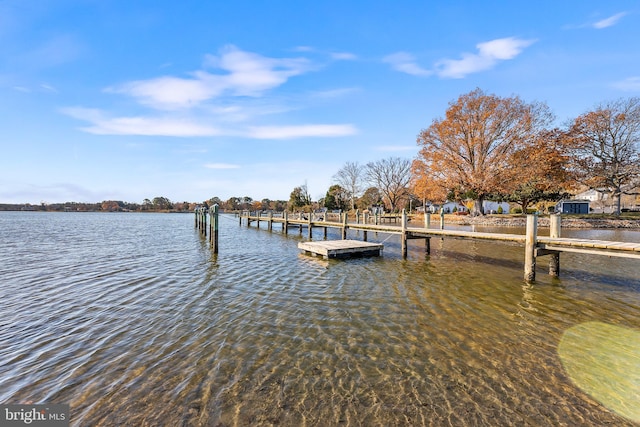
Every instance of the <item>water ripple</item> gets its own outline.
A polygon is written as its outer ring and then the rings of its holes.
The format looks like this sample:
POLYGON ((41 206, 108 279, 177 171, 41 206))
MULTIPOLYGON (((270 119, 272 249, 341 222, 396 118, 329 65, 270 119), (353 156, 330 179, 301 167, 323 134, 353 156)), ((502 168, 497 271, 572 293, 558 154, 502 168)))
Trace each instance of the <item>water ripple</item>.
POLYGON ((73 425, 320 425, 573 425, 600 424, 633 425, 631 421, 598 404, 570 381, 558 356, 557 345, 566 330, 581 322, 604 321, 640 331, 640 277, 627 261, 610 260, 591 269, 579 258, 567 257, 561 281, 541 277, 534 286, 522 283, 521 248, 481 242, 433 239, 431 256, 419 242, 411 242, 408 260, 401 259, 398 239, 371 233, 369 241, 385 241, 384 256, 343 261, 325 260, 300 254, 295 244, 304 237, 238 226, 234 218, 222 223, 219 255, 215 255, 194 228, 192 215, 0 213, 2 238, 0 274, 0 402, 55 402, 71 404, 73 425))

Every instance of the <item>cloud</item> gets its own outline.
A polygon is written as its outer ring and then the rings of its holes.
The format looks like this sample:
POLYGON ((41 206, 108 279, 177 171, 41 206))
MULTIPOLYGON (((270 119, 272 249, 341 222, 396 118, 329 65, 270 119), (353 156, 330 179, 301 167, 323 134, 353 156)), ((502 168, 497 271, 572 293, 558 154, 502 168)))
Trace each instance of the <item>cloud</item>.
POLYGON ((247 137, 259 139, 286 139, 308 137, 332 137, 347 136, 356 134, 357 130, 353 125, 347 124, 338 125, 322 124, 314 124, 312 125, 276 126, 258 126, 250 127, 246 135, 247 137))
POLYGON ((613 83, 612 86, 617 89, 624 91, 631 92, 640 92, 640 76, 636 76, 634 77, 630 77, 626 79, 613 83))
POLYGON ((184 119, 169 117, 109 117, 99 110, 75 107, 61 109, 62 113, 74 118, 91 123, 91 126, 79 128, 91 134, 104 135, 128 135, 151 136, 194 137, 217 136, 223 134, 220 130, 211 126, 201 124, 192 119, 184 119))
POLYGON ((218 55, 205 55, 204 68, 220 69, 223 73, 212 73, 203 69, 189 73, 189 77, 164 76, 146 80, 137 80, 106 88, 105 92, 128 95, 136 99, 142 104, 160 110, 176 110, 193 108, 208 100, 224 95, 257 97, 261 96, 267 91, 283 84, 292 77, 309 71, 313 68, 307 58, 271 58, 240 50, 234 46, 230 45, 221 49, 218 55))
POLYGON ((462 78, 469 74, 489 69, 496 65, 498 61, 512 59, 518 55, 527 47, 534 43, 536 40, 527 40, 510 37, 480 43, 476 46, 479 52, 475 54, 467 53, 462 54, 462 59, 446 59, 439 61, 436 65, 438 76, 446 78, 462 78))
POLYGON ((627 15, 627 12, 622 12, 614 15, 605 19, 598 21, 592 24, 592 27, 596 29, 602 29, 610 27, 616 25, 620 19, 626 15, 627 15))
POLYGON ((45 91, 57 93, 58 91, 56 88, 49 84, 45 83, 41 83, 40 86, 45 91))
POLYGON ((398 52, 387 56, 383 58, 383 62, 391 64, 392 68, 398 71, 412 75, 417 76, 428 76, 432 74, 432 71, 425 69, 421 67, 417 64, 414 56, 408 53, 404 52, 398 52))
POLYGON ((152 136, 189 137, 226 136, 242 137, 257 139, 286 139, 310 137, 336 137, 352 135, 357 133, 357 128, 350 124, 319 124, 276 126, 248 126, 236 128, 221 128, 205 124, 195 119, 182 119, 169 116, 147 117, 109 117, 100 110, 77 107, 60 109, 62 113, 76 119, 89 122, 90 126, 79 128, 88 133, 100 135, 129 135, 152 136))
POLYGON ((331 58, 335 60, 356 60, 357 58, 358 57, 354 54, 346 52, 333 52, 335 53, 330 53, 331 58))
POLYGON ((212 169, 237 169, 241 167, 239 165, 223 163, 208 163, 204 165, 205 168, 212 169))

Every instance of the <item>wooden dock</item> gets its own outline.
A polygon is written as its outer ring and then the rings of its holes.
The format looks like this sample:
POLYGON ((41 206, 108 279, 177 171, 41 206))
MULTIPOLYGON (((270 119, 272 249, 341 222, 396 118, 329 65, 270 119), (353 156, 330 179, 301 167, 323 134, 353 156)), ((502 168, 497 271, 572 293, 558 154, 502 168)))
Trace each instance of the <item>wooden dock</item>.
POLYGON ((380 256, 383 250, 383 244, 379 244, 354 240, 329 240, 327 241, 320 241, 302 242, 298 243, 298 248, 304 250, 305 253, 323 256, 325 259, 370 256, 380 256))
POLYGON ((362 231, 363 239, 366 243, 368 232, 392 233, 400 235, 402 256, 406 258, 408 247, 406 242, 410 239, 424 239, 428 254, 431 249, 430 241, 431 237, 450 238, 475 239, 518 243, 525 246, 524 278, 528 282, 534 281, 537 257, 546 255, 550 256, 549 267, 549 275, 559 276, 560 266, 560 253, 567 252, 630 258, 640 260, 640 243, 605 241, 581 239, 561 238, 561 215, 552 215, 550 237, 537 236, 537 215, 527 215, 526 235, 497 233, 489 233, 454 230, 445 230, 442 215, 440 219, 440 229, 431 228, 430 214, 425 215, 424 227, 408 226, 406 213, 402 213, 399 225, 382 224, 372 216, 356 214, 356 222, 348 222, 346 214, 309 213, 289 214, 285 212, 280 217, 271 212, 267 214, 244 212, 239 215, 241 226, 244 219, 249 227, 253 221, 259 226, 260 222, 266 222, 269 231, 273 230, 273 224, 281 224, 284 234, 288 233, 289 227, 297 227, 302 234, 303 227, 307 229, 308 237, 311 242, 314 228, 323 228, 325 239, 327 235, 327 228, 336 228, 340 230, 342 239, 346 241, 348 229, 362 231))

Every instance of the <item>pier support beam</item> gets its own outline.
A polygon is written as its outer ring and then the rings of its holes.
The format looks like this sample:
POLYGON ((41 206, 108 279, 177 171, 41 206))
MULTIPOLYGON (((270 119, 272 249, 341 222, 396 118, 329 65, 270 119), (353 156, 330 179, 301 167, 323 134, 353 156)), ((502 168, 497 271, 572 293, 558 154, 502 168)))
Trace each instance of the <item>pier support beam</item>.
MULTIPOLYGON (((550 217, 550 238, 561 238, 561 218, 560 214, 552 214, 550 217)), ((558 277, 560 272, 560 252, 554 252, 550 253, 549 270, 549 274, 554 277, 558 277)))
POLYGON ((444 210, 445 209, 441 208, 440 213, 440 229, 443 230, 444 228, 444 210))
POLYGON ((537 238, 537 223, 538 217, 535 215, 527 215, 525 242, 525 255, 524 276, 524 280, 529 283, 535 281, 536 254, 537 238))
POLYGON ((431 224, 431 214, 426 212, 424 214, 424 227, 427 229, 429 229, 431 224))
POLYGON ((214 204, 214 206, 209 210, 210 222, 210 235, 209 237, 210 241, 210 245, 213 249, 213 253, 218 254, 218 245, 219 223, 219 216, 218 214, 219 208, 218 204, 214 204))
POLYGON ((402 257, 405 258, 407 257, 407 217, 406 211, 407 210, 403 209, 401 219, 401 245, 402 257))
POLYGON ((288 211, 285 210, 284 212, 284 216, 283 229, 286 236, 288 233, 288 211))
POLYGON ((342 239, 345 240, 346 240, 347 236, 347 213, 343 213, 345 214, 341 214, 341 216, 344 215, 342 218, 342 233, 341 231, 342 239))

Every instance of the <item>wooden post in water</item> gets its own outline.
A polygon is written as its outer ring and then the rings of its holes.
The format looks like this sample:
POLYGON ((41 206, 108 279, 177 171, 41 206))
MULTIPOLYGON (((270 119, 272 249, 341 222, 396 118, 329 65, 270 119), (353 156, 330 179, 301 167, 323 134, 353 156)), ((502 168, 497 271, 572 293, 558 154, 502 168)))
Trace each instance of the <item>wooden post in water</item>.
MULTIPOLYGON (((551 214, 550 217, 550 238, 561 238, 561 218, 560 214, 551 214)), ((549 274, 554 277, 558 277, 560 272, 560 252, 555 252, 550 254, 549 269, 549 274)))
POLYGON ((214 206, 209 210, 210 220, 210 244, 213 249, 213 253, 218 254, 218 245, 219 223, 219 217, 218 212, 219 208, 218 204, 214 204, 214 206))
POLYGON ((359 209, 356 209, 355 216, 356 220, 356 224, 357 224, 361 223, 359 221, 359 209))
POLYGON ((428 229, 430 228, 431 220, 431 214, 425 211, 424 216, 424 225, 426 229, 428 229))
POLYGON ((313 213, 311 212, 310 211, 308 218, 308 223, 307 221, 308 229, 308 239, 311 240, 312 238, 312 217, 313 213))
MULTIPOLYGON (((346 240, 347 236, 347 213, 344 213, 344 216, 341 218, 343 219, 342 224, 343 224, 342 229, 342 239, 345 240, 346 240)), ((341 215, 342 217, 342 214, 341 215)))
POLYGON ((271 211, 269 211, 268 216, 268 231, 272 231, 273 217, 273 212, 271 211))
POLYGON ((440 213, 440 229, 443 230, 444 228, 444 208, 441 208, 440 213))
POLYGON ((288 211, 285 210, 283 214, 284 218, 283 226, 283 230, 286 236, 287 233, 288 235, 288 211))
POLYGON ((525 255, 524 276, 524 280, 529 283, 535 281, 537 234, 537 214, 527 215, 525 242, 525 255))
POLYGON ((407 217, 406 210, 404 209, 402 210, 401 223, 401 231, 402 229, 401 238, 401 243, 402 257, 405 258, 407 257, 407 217))

